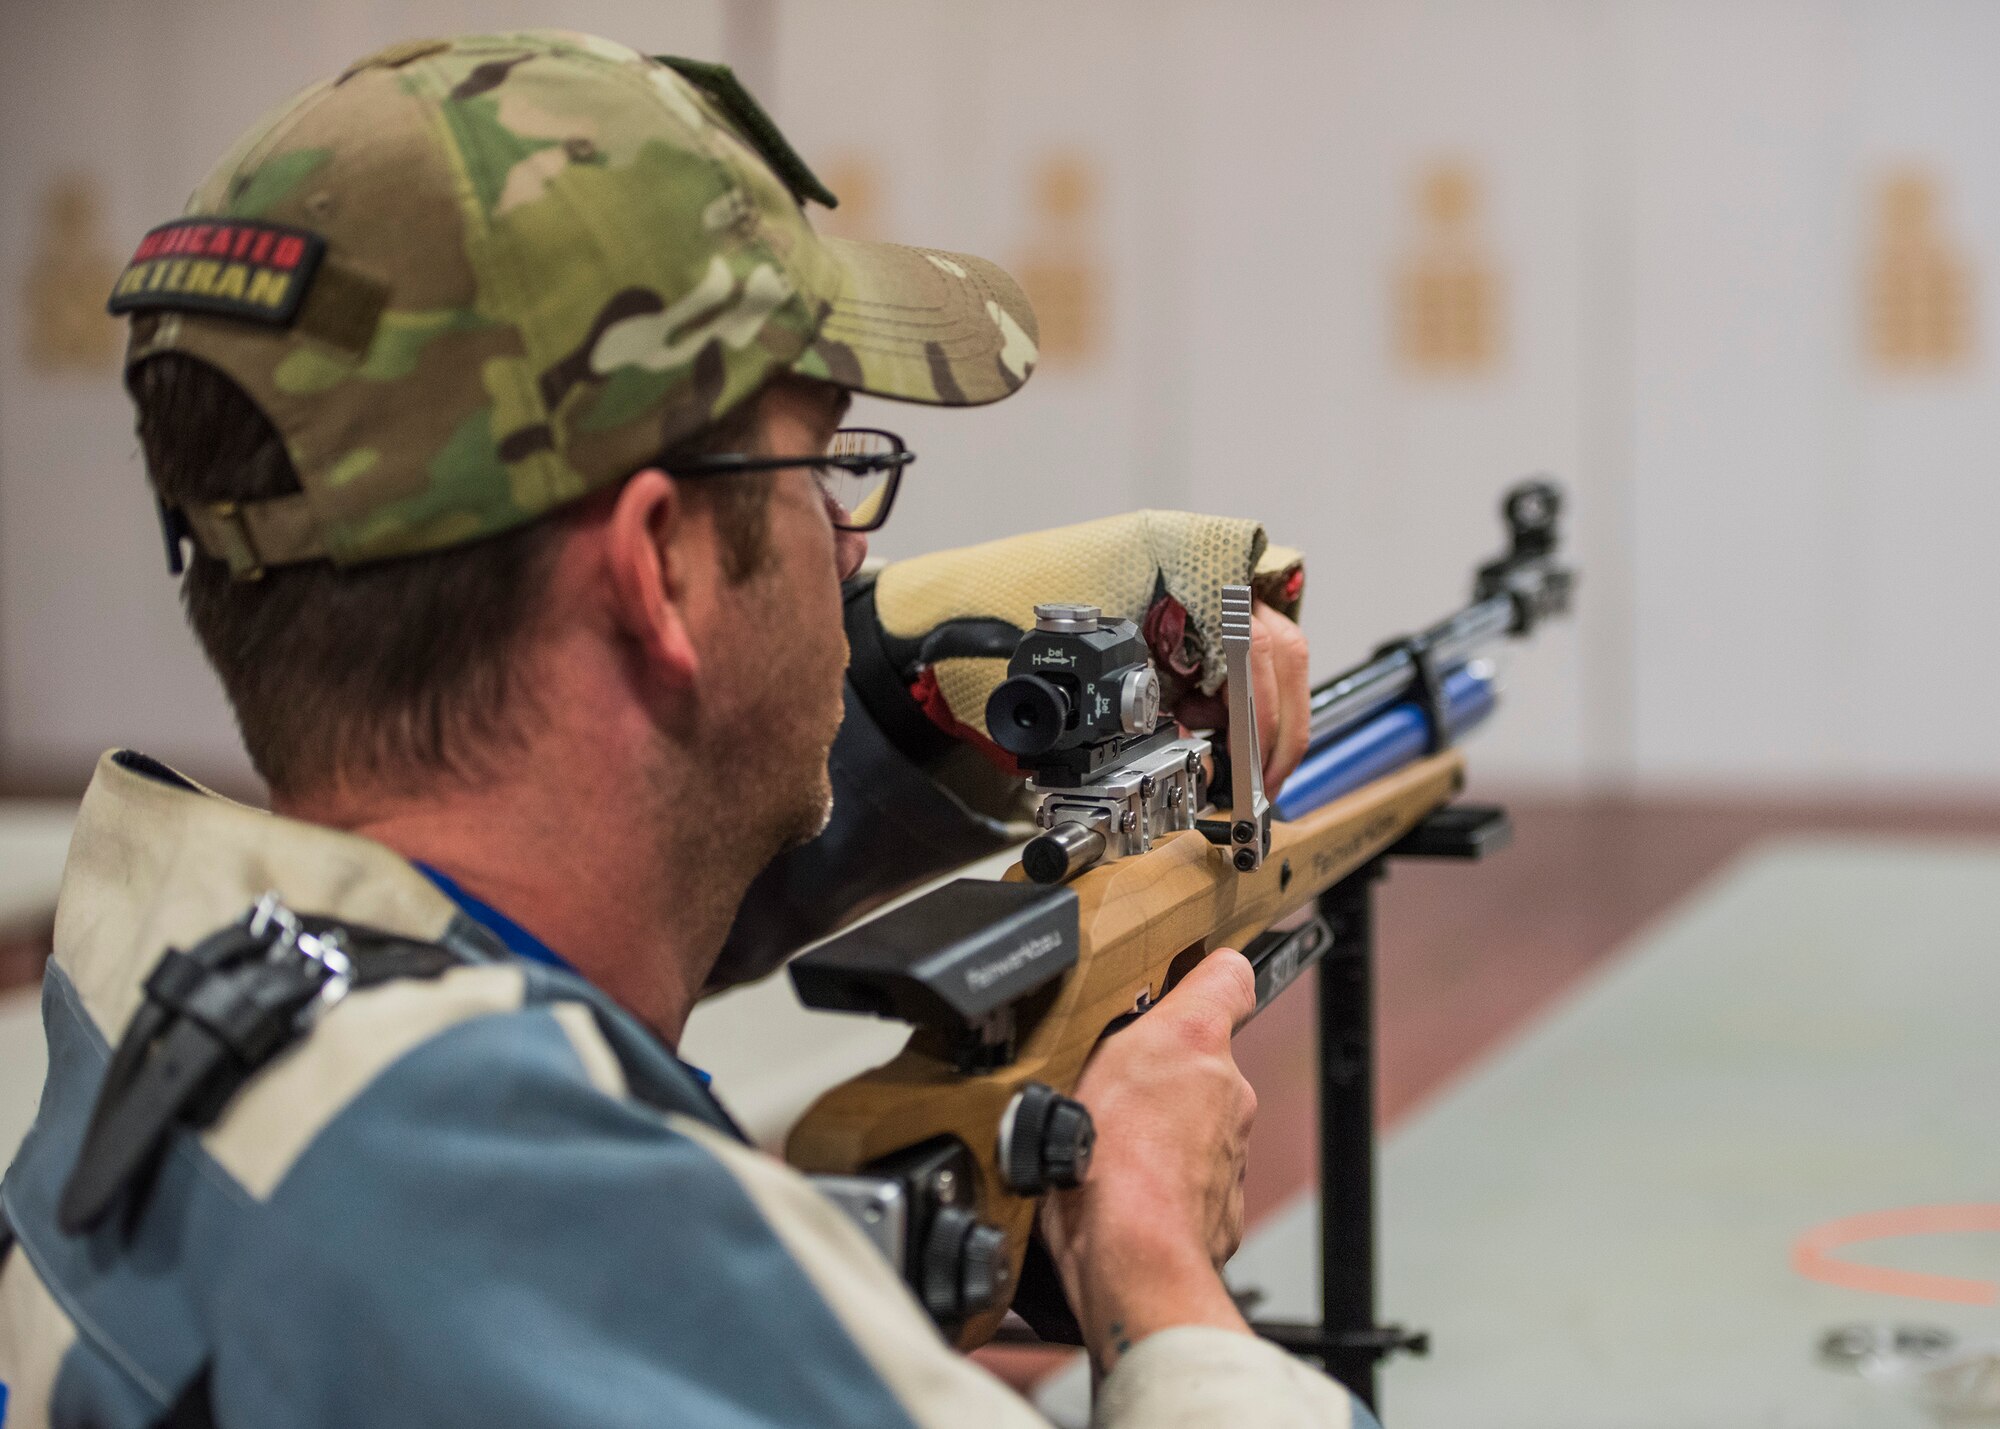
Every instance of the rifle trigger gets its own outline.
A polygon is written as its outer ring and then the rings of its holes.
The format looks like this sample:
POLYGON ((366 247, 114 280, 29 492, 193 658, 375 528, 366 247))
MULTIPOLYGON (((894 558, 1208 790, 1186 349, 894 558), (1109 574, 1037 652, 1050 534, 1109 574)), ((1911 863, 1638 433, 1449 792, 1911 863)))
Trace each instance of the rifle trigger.
POLYGON ((1101 1037, 1107 1037, 1122 1030, 1151 1009, 1156 1004, 1150 990, 1142 989, 1138 994, 1131 1010, 1116 1017, 1104 1028, 1101 1037))

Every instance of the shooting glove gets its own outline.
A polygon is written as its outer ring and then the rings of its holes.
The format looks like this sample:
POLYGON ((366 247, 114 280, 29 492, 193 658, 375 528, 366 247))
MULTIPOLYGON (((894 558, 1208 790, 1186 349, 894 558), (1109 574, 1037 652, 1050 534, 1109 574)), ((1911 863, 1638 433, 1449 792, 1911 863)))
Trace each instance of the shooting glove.
MULTIPOLYGON (((881 569, 871 587, 850 590, 847 609, 850 675, 856 693, 897 748, 951 784, 943 756, 955 744, 971 745, 1005 775, 1019 772, 987 734, 984 708, 1022 634, 1033 625, 1035 604, 1057 601, 1095 604, 1107 618, 1131 619, 1141 627, 1163 681, 1163 707, 1170 712, 1216 692, 1226 673, 1220 638, 1221 589, 1227 584, 1251 582, 1264 602, 1295 618, 1302 592, 1303 566, 1296 551, 1268 546, 1263 528, 1253 520, 1164 511, 1144 511, 900 561, 881 569)), ((1206 724, 1214 702, 1203 700, 1206 724)))

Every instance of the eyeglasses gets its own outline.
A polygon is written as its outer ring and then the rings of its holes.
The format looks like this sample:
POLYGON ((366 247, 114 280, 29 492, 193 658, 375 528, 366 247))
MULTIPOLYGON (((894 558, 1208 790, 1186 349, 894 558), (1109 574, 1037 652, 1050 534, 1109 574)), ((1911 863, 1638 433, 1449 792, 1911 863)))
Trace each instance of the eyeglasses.
POLYGON ((836 431, 825 454, 808 456, 767 456, 739 453, 724 453, 677 462, 670 470, 675 478, 760 472, 802 467, 810 469, 829 503, 835 529, 862 532, 877 530, 886 520, 896 496, 903 469, 916 459, 897 435, 877 429, 845 428, 836 431))

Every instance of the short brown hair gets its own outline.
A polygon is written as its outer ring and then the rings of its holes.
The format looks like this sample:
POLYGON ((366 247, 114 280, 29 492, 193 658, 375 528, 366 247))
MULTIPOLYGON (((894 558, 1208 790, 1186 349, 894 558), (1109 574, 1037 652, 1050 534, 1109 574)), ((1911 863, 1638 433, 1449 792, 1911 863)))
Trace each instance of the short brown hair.
MULTIPOLYGON (((462 547, 344 569, 320 560, 273 568, 254 581, 233 580, 225 563, 196 553, 182 581, 185 615, 225 687, 253 765, 275 794, 293 794, 346 781, 444 774, 475 779, 492 755, 519 741, 535 695, 519 677, 518 653, 535 622, 560 536, 560 515, 462 547)), ((154 491, 170 506, 277 496, 300 490, 297 473, 275 429, 244 392, 217 369, 172 352, 149 360, 130 374, 141 442, 154 491)), ((687 497, 710 510, 723 539, 725 575, 742 581, 764 562, 770 478, 688 482, 687 497)), ((754 434, 758 402, 751 398, 710 427, 661 455, 660 466, 708 452, 740 449, 754 434)))

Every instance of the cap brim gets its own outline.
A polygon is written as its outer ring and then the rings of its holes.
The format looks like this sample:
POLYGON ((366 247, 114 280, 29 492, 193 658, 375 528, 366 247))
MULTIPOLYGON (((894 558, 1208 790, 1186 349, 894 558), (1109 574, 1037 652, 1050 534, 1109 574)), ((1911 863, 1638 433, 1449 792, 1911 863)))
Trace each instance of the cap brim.
POLYGON ((814 341, 793 365, 795 371, 855 391, 888 398, 944 406, 980 405, 1005 398, 1025 383, 1037 360, 1037 329, 1032 309, 1018 284, 998 266, 971 255, 820 236, 819 243, 839 281, 827 315, 814 341))

